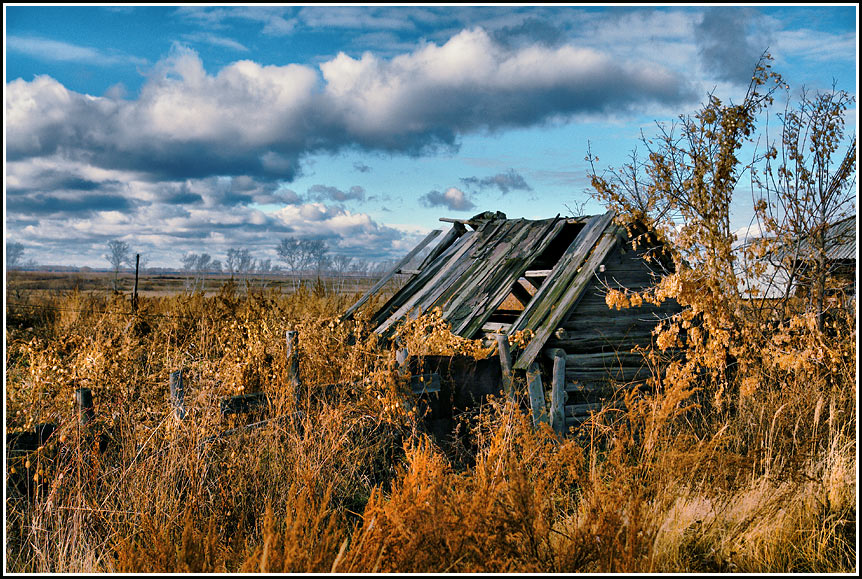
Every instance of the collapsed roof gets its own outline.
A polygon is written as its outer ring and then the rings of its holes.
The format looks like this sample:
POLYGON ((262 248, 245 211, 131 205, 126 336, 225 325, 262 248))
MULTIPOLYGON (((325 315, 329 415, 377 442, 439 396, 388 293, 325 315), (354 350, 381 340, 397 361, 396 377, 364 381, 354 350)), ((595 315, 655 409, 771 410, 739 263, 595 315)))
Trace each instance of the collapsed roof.
POLYGON ((514 364, 513 370, 526 370, 535 359, 562 320, 577 302, 611 250, 627 237, 625 229, 612 223, 616 213, 610 211, 602 215, 571 218, 558 217, 543 220, 508 219, 501 212, 485 212, 468 219, 440 219, 454 225, 413 270, 406 267, 443 232, 436 229, 343 315, 348 319, 395 274, 407 274, 411 278, 370 318, 376 333, 389 337, 400 320, 439 308, 454 334, 468 338, 478 338, 485 332, 513 333, 530 329, 534 336, 514 364))

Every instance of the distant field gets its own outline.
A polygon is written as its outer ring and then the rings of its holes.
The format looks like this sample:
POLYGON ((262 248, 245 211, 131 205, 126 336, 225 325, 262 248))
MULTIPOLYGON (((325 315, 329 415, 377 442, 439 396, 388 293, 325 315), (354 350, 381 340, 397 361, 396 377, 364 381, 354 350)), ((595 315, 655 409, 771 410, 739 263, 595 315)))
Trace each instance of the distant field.
MULTIPOLYGON (((20 299, 24 293, 53 294, 71 291, 92 292, 111 291, 115 275, 110 272, 55 272, 33 271, 11 271, 6 273, 6 300, 20 299)), ((180 273, 174 274, 159 273, 138 276, 138 296, 170 295, 195 290, 210 294, 217 292, 232 277, 227 274, 213 274, 198 282, 180 273)), ((234 278, 240 288, 278 288, 291 293, 302 283, 314 287, 318 282, 318 277, 302 277, 279 275, 252 275, 234 278)), ((322 276, 318 283, 327 291, 348 294, 367 291, 379 278, 366 276, 344 276, 340 277, 322 276)), ((133 293, 135 280, 132 273, 120 273, 118 280, 118 291, 129 294, 133 293)), ((404 283, 399 274, 390 284, 390 291, 404 283)))

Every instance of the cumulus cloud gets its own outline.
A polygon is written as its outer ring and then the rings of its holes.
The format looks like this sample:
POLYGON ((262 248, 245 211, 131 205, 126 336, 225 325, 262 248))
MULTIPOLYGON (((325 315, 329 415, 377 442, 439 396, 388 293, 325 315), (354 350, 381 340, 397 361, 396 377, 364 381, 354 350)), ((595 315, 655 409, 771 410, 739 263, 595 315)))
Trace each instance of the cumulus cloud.
POLYGON ((313 186, 308 189, 309 198, 315 201, 332 201, 337 202, 354 201, 365 201, 365 191, 363 187, 359 186, 352 186, 348 191, 343 191, 335 187, 322 185, 318 184, 313 186))
POLYGON ((321 65, 327 99, 332 116, 358 144, 368 147, 409 151, 435 145, 453 145, 458 135, 473 132, 531 125, 580 113, 624 112, 649 103, 678 103, 694 97, 686 81, 657 65, 632 66, 594 50, 567 45, 556 48, 535 45, 509 50, 496 43, 482 28, 462 31, 443 45, 425 44, 413 52, 384 61, 367 52, 359 60, 342 53, 321 65))
POLYGON ((420 203, 427 207, 445 207, 454 211, 464 211, 472 209, 476 206, 461 189, 451 187, 442 193, 436 190, 433 190, 419 198, 420 203))
POLYGON ((509 169, 507 172, 480 179, 476 177, 461 178, 462 183, 470 187, 476 187, 482 189, 495 188, 499 190, 502 194, 506 194, 513 190, 532 191, 532 187, 527 183, 523 176, 518 173, 513 169, 509 169))
POLYGON ((460 134, 529 125, 577 113, 618 112, 655 101, 678 102, 690 96, 685 82, 660 67, 628 66, 598 52, 567 45, 556 48, 535 45, 509 50, 496 43, 483 29, 464 30, 443 45, 429 44, 386 61, 368 52, 357 60, 343 53, 320 65, 320 72, 304 65, 264 66, 249 60, 238 61, 213 74, 207 73, 198 55, 188 47, 177 45, 170 56, 153 69, 137 100, 92 97, 71 91, 47 76, 7 83, 7 154, 13 159, 59 152, 105 167, 150 172, 154 178, 198 178, 218 174, 249 174, 291 180, 297 175, 300 157, 310 152, 354 146, 415 154, 430 147, 455 145, 460 134))
MULTIPOLYGON (((209 73, 195 50, 179 44, 149 72, 141 91, 133 99, 117 90, 100 97, 73 92, 48 75, 6 82, 7 226, 34 242, 59 231, 65 218, 70 230, 100 238, 108 232, 139 236, 153 244, 155 252, 174 250, 190 238, 212 243, 265 243, 272 235, 287 232, 328 235, 340 244, 379 243, 383 254, 404 238, 399 232, 374 222, 367 214, 340 209, 340 203, 370 200, 360 185, 344 190, 324 185, 311 186, 304 199, 285 185, 297 179, 304 156, 317 152, 361 149, 413 154, 437 147, 456 147, 461 135, 533 125, 583 114, 619 113, 655 103, 674 104, 691 97, 686 81, 658 65, 637 66, 603 53, 554 40, 553 30, 526 21, 509 31, 506 43, 481 28, 464 30, 442 43, 427 42, 388 59, 368 52, 357 58, 341 53, 316 67, 296 64, 266 65, 244 59, 209 73), (278 215, 261 212, 263 206, 281 206, 278 215), (547 37, 542 42, 526 42, 530 35, 547 37)), ((240 18, 265 24, 272 33, 283 33, 296 23, 290 12, 256 11, 221 13, 216 10, 183 12, 218 31, 221 18, 240 18)), ((432 190, 419 200, 426 206, 465 211, 476 207, 467 194, 454 186, 442 192, 432 190)), ((495 187, 502 192, 530 189, 523 177, 513 171, 465 182, 479 188, 495 187)), ((196 39, 241 48, 214 34, 196 39)), ((349 16, 350 9, 327 13, 332 22, 349 16)), ((100 58, 97 52, 78 51, 72 58, 100 58)), ((37 50, 18 39, 17 50, 37 50)), ((356 171, 367 172, 367 165, 355 164, 356 171)))
POLYGON ((343 254, 367 257, 376 253, 369 248, 377 248, 376 256, 395 257, 390 252, 399 249, 397 243, 403 236, 402 231, 376 223, 368 214, 353 212, 338 206, 330 206, 320 203, 308 203, 288 206, 275 213, 275 217, 297 237, 326 240, 332 248, 337 248, 343 254))

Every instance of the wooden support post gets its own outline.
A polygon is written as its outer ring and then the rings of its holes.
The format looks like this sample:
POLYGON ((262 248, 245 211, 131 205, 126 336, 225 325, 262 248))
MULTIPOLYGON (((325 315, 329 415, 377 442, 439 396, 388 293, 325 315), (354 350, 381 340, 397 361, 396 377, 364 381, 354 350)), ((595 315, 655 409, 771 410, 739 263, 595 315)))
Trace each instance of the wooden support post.
POLYGON ((566 399, 565 384, 566 352, 561 349, 554 349, 551 353, 553 356, 553 367, 552 390, 550 414, 550 424, 554 431, 560 436, 564 436, 566 431, 565 422, 565 403, 566 399))
POLYGON ((547 407, 545 403, 540 367, 537 363, 532 363, 527 372, 527 382, 534 427, 538 427, 540 422, 549 423, 549 417, 547 407))
POLYGON ((506 395, 510 400, 515 398, 514 378, 512 368, 511 357, 508 340, 508 336, 504 334, 499 333, 494 336, 497 342, 502 372, 503 388, 506 395))
POLYGON ((137 308, 138 294, 137 296, 138 288, 139 266, 140 258, 140 254, 136 254, 136 259, 135 280, 132 301, 132 312, 136 314, 137 308))
POLYGON ((182 369, 170 373, 169 380, 169 386, 171 406, 174 412, 175 417, 179 420, 183 420, 185 418, 186 412, 184 405, 184 387, 182 377, 182 369))
POLYGON ((77 404, 80 422, 83 426, 89 424, 95 417, 92 393, 90 388, 80 388, 75 391, 75 399, 77 404))

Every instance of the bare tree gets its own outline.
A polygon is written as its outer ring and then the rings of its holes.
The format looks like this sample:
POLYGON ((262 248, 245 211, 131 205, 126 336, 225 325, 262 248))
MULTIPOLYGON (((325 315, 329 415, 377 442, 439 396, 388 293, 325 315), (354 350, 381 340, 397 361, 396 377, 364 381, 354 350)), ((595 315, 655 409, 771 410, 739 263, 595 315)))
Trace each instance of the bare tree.
POLYGON ((108 253, 104 256, 109 262, 114 273, 112 287, 114 291, 118 291, 118 275, 120 270, 124 264, 128 264, 130 260, 130 248, 127 242, 117 240, 112 240, 108 242, 108 253))
POLYGON ((268 259, 258 259, 255 270, 260 276, 259 282, 262 288, 267 288, 269 281, 269 277, 278 271, 278 267, 273 265, 271 259, 267 258, 268 259))
POLYGON ((248 248, 231 248, 228 249, 225 263, 227 267, 228 272, 231 276, 238 275, 242 277, 242 279, 247 280, 249 274, 255 269, 255 260, 248 248))
MULTIPOLYGON (((303 264, 302 240, 292 237, 282 238, 282 240, 276 248, 278 259, 285 264, 287 272, 294 274, 294 277, 299 271, 303 264)), ((293 282, 294 290, 297 290, 297 282, 295 276, 293 282)))
POLYGON ((24 245, 18 242, 9 242, 6 246, 6 264, 7 270, 11 270, 20 267, 23 261, 24 245))
POLYGON ((210 255, 206 253, 201 254, 189 253, 182 258, 183 266, 183 271, 186 272, 186 289, 193 292, 204 287, 205 274, 213 269, 213 262, 210 255))
POLYGON ((339 292, 343 290, 345 282, 345 278, 347 273, 351 267, 353 262, 353 257, 344 255, 333 255, 329 261, 331 271, 337 278, 339 292))
POLYGON ((781 274, 775 277, 781 281, 785 302, 801 283, 805 290, 807 310, 815 313, 820 324, 833 265, 828 255, 829 244, 845 245, 849 239, 830 239, 830 226, 855 212, 856 158, 856 137, 845 138, 845 121, 847 111, 855 101, 852 95, 834 88, 830 91, 811 94, 803 89, 796 107, 787 106, 782 117, 777 146, 768 144, 764 166, 755 168, 752 173, 753 189, 761 193, 756 208, 760 227, 771 246, 759 249, 768 253, 770 265, 781 274))
POLYGON ((329 249, 325 241, 321 240, 305 240, 308 266, 313 268, 319 280, 321 274, 328 266, 330 258, 328 254, 329 249))

